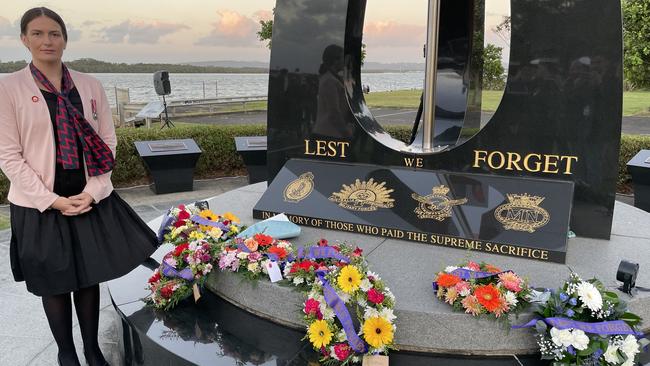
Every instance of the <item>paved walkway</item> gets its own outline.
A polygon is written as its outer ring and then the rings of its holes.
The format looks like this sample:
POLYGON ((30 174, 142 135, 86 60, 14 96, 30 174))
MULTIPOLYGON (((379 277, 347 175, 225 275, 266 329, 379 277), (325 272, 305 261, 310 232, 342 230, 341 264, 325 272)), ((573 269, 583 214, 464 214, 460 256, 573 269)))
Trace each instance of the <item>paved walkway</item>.
MULTIPOLYGON (((56 366, 57 348, 49 329, 42 307, 40 298, 28 293, 23 282, 19 283, 14 282, 9 263, 9 249, 10 231, 6 230, 0 233, 0 305, 0 365, 56 366)), ((146 186, 117 190, 120 195, 130 204, 143 220, 148 221, 163 214, 169 207, 215 196, 225 192, 248 184, 246 177, 236 177, 195 182, 195 190, 190 192, 156 195, 146 186)), ((122 362, 119 358, 119 318, 113 308, 105 285, 101 285, 100 320, 100 345, 111 366, 121 366, 122 362)), ((73 316, 74 336, 78 354, 84 366, 82 343, 76 317, 73 316)), ((7 211, 8 207, 4 206, 0 210, 7 211)))
MULTIPOLYGON (((266 111, 253 111, 255 112, 241 113, 223 114, 211 116, 191 117, 178 117, 178 121, 197 123, 226 125, 249 124, 266 124, 267 120, 267 115, 266 111)), ((407 125, 412 126, 417 111, 410 109, 384 108, 372 108, 372 113, 381 125, 407 125)), ((623 117, 622 128, 622 132, 628 134, 637 134, 650 135, 650 116, 648 117, 623 117)), ((493 113, 491 112, 483 112, 482 120, 489 120, 493 113)))

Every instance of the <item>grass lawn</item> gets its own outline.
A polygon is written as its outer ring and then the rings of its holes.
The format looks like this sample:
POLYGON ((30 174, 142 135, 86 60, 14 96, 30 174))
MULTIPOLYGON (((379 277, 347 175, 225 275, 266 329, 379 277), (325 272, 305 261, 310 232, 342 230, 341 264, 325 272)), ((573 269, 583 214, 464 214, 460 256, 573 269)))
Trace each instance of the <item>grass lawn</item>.
POLYGON ((0 215, 0 230, 4 230, 10 228, 10 221, 9 217, 3 216, 5 215, 0 215))
MULTIPOLYGON (((417 109, 419 105, 421 90, 401 90, 403 91, 379 92, 374 92, 365 96, 367 102, 370 107, 383 107, 394 108, 417 109)), ((650 91, 624 92, 623 111, 623 116, 637 116, 641 115, 650 116, 650 91)), ((482 95, 483 101, 482 106, 484 111, 495 111, 500 101, 501 93, 496 91, 484 91, 482 95)))

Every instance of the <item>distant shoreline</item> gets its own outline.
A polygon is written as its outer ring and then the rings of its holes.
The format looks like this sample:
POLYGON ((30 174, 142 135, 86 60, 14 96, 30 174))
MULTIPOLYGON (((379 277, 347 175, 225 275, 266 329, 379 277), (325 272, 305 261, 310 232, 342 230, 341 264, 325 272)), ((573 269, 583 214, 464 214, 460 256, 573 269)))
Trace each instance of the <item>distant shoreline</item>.
MULTIPOLYGON (((186 74, 268 74, 270 69, 263 67, 244 67, 191 65, 187 64, 145 63, 128 64, 124 63, 112 63, 91 59, 78 59, 80 60, 64 61, 68 67, 74 70, 86 73, 120 73, 124 74, 153 73, 160 70, 165 70, 171 73, 186 74)), ((28 63, 24 60, 20 61, 0 62, 0 73, 11 73, 23 69, 28 63)), ((422 72, 423 70, 362 69, 362 73, 399 73, 422 72)))

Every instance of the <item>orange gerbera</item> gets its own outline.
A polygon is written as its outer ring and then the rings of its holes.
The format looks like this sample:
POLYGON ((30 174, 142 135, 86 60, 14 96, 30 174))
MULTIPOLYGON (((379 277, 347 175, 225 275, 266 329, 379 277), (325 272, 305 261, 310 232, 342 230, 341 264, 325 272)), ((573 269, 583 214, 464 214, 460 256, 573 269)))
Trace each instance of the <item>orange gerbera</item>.
POLYGON ((475 295, 481 305, 486 308, 489 312, 493 312, 497 310, 502 305, 499 296, 499 291, 491 284, 489 285, 480 286, 475 289, 475 295))
POLYGON ((461 281, 460 277, 459 277, 455 275, 444 273, 440 273, 437 278, 436 281, 437 282, 439 286, 446 288, 452 287, 454 286, 461 281))

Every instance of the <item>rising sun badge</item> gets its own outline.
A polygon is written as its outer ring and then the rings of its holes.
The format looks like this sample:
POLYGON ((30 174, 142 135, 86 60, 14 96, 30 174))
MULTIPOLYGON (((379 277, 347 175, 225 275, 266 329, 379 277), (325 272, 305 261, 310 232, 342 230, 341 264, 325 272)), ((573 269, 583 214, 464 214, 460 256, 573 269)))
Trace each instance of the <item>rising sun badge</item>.
POLYGON ((285 202, 290 202, 297 203, 306 198, 310 195, 314 188, 314 175, 310 172, 308 172, 303 174, 299 177, 288 184, 285 188, 283 193, 285 202))
POLYGON ((432 194, 426 196, 422 196, 416 193, 412 193, 412 198, 419 202, 418 206, 414 211, 419 219, 433 219, 441 222, 452 216, 452 209, 454 206, 463 205, 469 201, 465 198, 456 200, 452 200, 446 196, 448 195, 450 189, 443 185, 432 188, 432 194))
POLYGON ((538 206, 545 200, 545 197, 533 196, 526 194, 507 194, 509 203, 499 206, 495 211, 495 217, 503 225, 506 230, 510 230, 533 233, 538 229, 548 224, 550 220, 550 214, 544 209, 538 206))
POLYGON ((379 208, 392 208, 394 205, 394 200, 389 196, 394 190, 385 187, 386 182, 376 183, 372 178, 368 181, 361 182, 358 178, 355 183, 349 186, 344 184, 341 191, 333 193, 329 198, 330 201, 337 202, 342 207, 350 210, 359 211, 375 211, 379 208))

